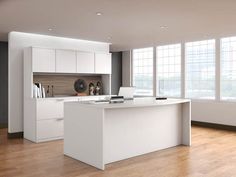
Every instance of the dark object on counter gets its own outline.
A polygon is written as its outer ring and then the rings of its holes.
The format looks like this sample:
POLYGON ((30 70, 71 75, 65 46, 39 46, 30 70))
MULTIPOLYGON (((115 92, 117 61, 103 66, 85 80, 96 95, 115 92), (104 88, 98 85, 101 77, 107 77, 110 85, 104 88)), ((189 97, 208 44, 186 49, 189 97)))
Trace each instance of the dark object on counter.
POLYGON ((98 81, 95 89, 95 94, 97 95, 101 95, 102 93, 102 86, 101 82, 98 81))
POLYGON ((122 96, 112 96, 110 99, 110 103, 124 103, 124 97, 122 96))
POLYGON ((74 88, 77 93, 82 93, 86 91, 87 87, 87 85, 85 81, 81 79, 77 79, 79 80, 76 80, 74 84, 74 88))
POLYGON ((165 97, 156 97, 156 100, 167 100, 167 98, 165 97))
POLYGON ((47 86, 46 97, 48 97, 50 96, 50 86, 49 85, 47 86))
POLYGON ((50 96, 54 97, 54 86, 52 84, 51 88, 52 86, 52 95, 50 96))
POLYGON ((95 95, 95 85, 91 82, 89 85, 89 95, 95 95))
POLYGON ((124 97, 122 96, 113 96, 112 95, 111 100, 114 99, 124 99, 124 97))

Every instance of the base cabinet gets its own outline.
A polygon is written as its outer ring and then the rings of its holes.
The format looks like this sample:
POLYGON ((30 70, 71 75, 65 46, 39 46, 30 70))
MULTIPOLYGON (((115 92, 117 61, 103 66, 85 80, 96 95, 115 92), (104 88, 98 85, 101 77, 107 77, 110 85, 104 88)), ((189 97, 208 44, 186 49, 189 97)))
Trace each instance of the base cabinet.
POLYGON ((37 142, 47 141, 49 140, 58 139, 62 139, 64 135, 64 122, 63 118, 59 119, 43 120, 37 121, 37 142))
POLYGON ((36 104, 37 108, 37 120, 41 120, 57 118, 63 118, 64 116, 64 100, 41 100, 36 102, 38 103, 36 104))
MULTIPOLYGON (((45 98, 47 99, 29 99, 31 100, 25 102, 25 108, 24 123, 24 138, 37 143, 40 142, 50 141, 52 140, 63 139, 64 133, 64 102, 67 101, 66 99, 49 99, 45 98)), ((69 98, 68 100, 71 101, 77 101, 80 99, 76 98, 69 98)))
POLYGON ((32 98, 24 102, 24 138, 36 143, 49 141, 54 140, 63 139, 64 137, 64 103, 66 102, 83 101, 98 100, 105 99, 111 96, 107 95, 103 95, 99 96, 88 96, 80 97, 56 98, 52 98, 32 99, 32 98))

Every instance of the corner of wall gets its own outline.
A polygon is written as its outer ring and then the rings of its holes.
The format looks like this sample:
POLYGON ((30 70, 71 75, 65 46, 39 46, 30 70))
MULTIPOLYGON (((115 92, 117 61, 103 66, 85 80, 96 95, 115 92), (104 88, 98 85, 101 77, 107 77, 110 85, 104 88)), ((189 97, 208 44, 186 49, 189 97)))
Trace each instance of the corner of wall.
POLYGON ((128 51, 123 51, 122 54, 122 86, 126 86, 128 87, 132 85, 131 82, 132 84, 131 75, 132 72, 131 67, 131 52, 130 50, 128 51))

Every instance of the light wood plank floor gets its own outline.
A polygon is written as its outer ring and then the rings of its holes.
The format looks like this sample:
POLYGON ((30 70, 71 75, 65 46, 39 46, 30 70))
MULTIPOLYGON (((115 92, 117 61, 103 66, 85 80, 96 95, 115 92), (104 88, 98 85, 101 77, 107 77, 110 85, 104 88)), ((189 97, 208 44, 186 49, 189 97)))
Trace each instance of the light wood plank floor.
POLYGON ((236 177, 236 132, 234 132, 197 127, 192 127, 192 147, 181 146, 168 149, 118 162, 107 165, 105 171, 101 171, 97 169, 70 158, 63 155, 63 141, 57 141, 45 143, 35 144, 23 139, 8 140, 6 137, 6 130, 0 130, 0 177, 83 177, 184 177, 188 176, 195 177, 236 177))

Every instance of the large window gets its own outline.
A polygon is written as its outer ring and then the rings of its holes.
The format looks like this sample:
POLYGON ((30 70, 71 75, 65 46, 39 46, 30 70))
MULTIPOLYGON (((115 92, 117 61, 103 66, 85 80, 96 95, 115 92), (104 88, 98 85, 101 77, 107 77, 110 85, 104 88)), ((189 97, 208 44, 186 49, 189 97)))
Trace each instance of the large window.
POLYGON ((158 46, 156 51, 157 53, 157 95, 159 96, 176 97, 180 97, 181 95, 181 44, 173 44, 175 45, 158 46))
POLYGON ((204 41, 190 42, 185 44, 185 64, 186 70, 185 74, 186 86, 186 97, 188 98, 205 99, 214 99, 215 97, 215 40, 208 40, 204 41))
POLYGON ((141 49, 134 49, 133 52, 133 86, 135 86, 135 95, 152 96, 153 94, 153 48, 143 48, 141 49))
POLYGON ((236 99, 236 37, 231 37, 229 38, 225 38, 221 39, 221 99, 225 100, 236 99))

